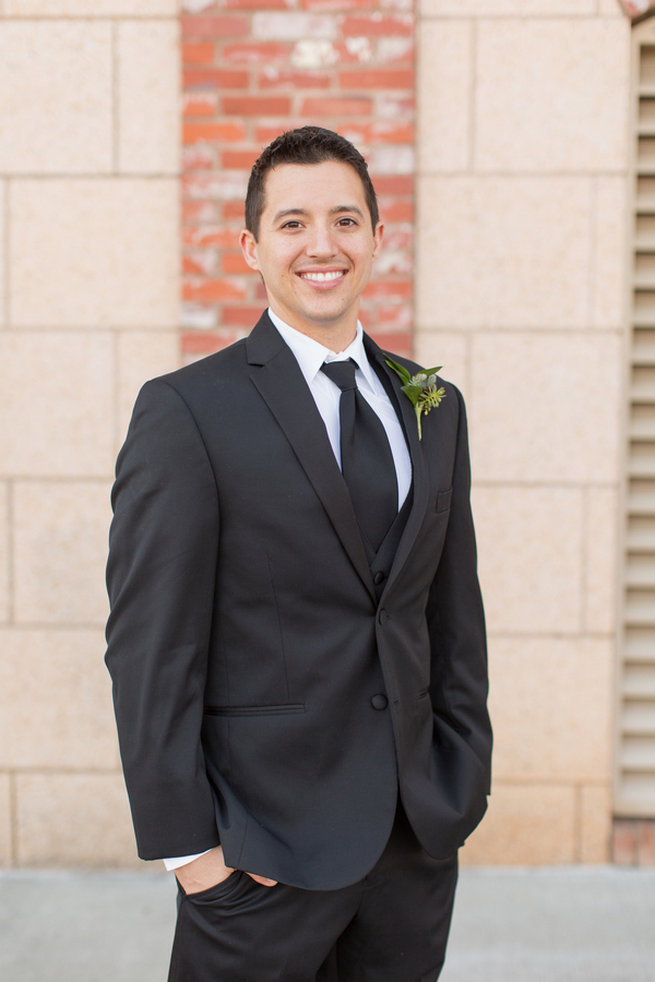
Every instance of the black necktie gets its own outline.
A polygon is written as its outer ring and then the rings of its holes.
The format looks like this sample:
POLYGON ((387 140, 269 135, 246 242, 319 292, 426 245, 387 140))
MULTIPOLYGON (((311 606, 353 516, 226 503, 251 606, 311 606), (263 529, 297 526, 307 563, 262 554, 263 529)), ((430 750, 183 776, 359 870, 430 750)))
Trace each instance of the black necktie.
POLYGON ((356 362, 350 360, 324 363, 321 370, 340 388, 340 440, 342 473, 348 487, 360 529, 371 547, 377 551, 396 516, 398 508, 397 482, 393 457, 383 424, 357 388, 355 380, 356 362))

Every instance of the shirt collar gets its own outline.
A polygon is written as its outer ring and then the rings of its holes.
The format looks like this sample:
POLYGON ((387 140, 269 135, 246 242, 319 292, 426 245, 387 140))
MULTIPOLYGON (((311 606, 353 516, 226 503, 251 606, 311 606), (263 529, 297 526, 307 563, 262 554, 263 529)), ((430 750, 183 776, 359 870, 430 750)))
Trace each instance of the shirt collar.
POLYGON ((324 362, 353 359, 362 373, 369 387, 375 390, 374 373, 367 357, 363 341, 363 329, 361 323, 357 321, 356 336, 349 346, 341 352, 334 352, 317 341, 293 328, 285 322, 269 308, 268 315, 285 342, 292 351, 308 384, 312 383, 324 362))

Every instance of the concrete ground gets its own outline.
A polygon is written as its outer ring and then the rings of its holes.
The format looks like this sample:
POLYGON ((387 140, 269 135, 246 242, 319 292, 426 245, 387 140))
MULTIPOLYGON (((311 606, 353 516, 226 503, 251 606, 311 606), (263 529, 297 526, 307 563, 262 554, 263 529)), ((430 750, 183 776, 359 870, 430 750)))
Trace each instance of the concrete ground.
MULTIPOLYGON (((604 867, 531 870, 464 870, 460 879, 448 958, 439 982, 655 982, 655 870, 631 870, 604 867)), ((165 982, 175 911, 175 888, 171 876, 159 873, 0 872, 0 979, 4 982, 165 982)))

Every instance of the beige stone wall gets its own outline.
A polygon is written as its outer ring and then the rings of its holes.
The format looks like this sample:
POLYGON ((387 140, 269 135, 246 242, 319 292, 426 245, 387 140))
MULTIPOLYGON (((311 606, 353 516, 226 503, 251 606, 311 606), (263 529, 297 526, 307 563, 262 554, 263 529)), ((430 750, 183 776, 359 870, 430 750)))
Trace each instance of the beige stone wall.
POLYGON ((444 363, 446 375, 462 387, 468 402, 481 576, 490 631, 491 704, 496 734, 495 779, 488 817, 463 852, 465 863, 532 863, 607 862, 610 836, 613 673, 617 571, 616 541, 621 426, 629 87, 629 23, 614 0, 423 0, 420 18, 417 357, 426 364, 444 363))
POLYGON ((112 470, 136 391, 144 379, 178 364, 178 32, 176 0, 3 0, 0 11, 0 865, 103 865, 134 861, 134 847, 117 753, 108 676, 102 662, 106 601, 103 582, 112 470))

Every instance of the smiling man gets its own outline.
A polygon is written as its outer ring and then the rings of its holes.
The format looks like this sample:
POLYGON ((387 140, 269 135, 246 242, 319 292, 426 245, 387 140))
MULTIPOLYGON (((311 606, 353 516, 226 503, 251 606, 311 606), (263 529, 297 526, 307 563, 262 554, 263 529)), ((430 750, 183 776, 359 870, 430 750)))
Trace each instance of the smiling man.
MULTIPOLYGON (((484 622, 477 577, 464 406, 457 389, 445 382, 446 400, 424 420, 420 440, 414 407, 401 389, 401 380, 358 322, 359 302, 384 237, 366 161, 348 141, 326 129, 306 127, 283 134, 265 149, 251 171, 241 245, 246 261, 263 279, 269 306, 249 336, 228 349, 143 386, 117 466, 107 579, 112 607, 106 635, 121 749, 140 856, 163 859, 179 880, 178 915, 169 979, 177 982, 436 982, 443 962, 457 875, 457 851, 485 812, 492 738, 486 708, 487 682, 484 622)), ((392 356, 413 374, 419 367, 392 356)))

